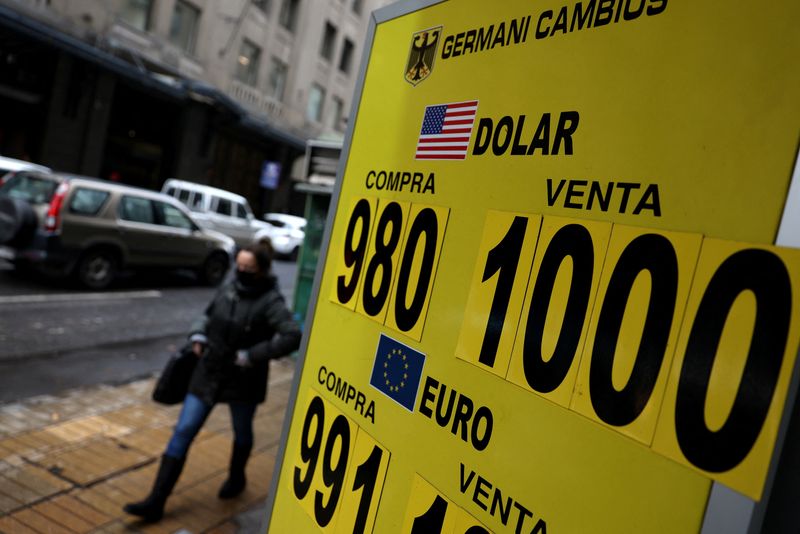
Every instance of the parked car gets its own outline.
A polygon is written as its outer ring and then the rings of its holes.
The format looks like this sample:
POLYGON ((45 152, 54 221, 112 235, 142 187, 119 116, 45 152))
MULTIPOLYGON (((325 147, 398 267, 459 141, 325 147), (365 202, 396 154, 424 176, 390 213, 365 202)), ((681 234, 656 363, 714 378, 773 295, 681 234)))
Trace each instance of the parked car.
POLYGON ((263 218, 269 227, 259 231, 256 235, 256 241, 266 237, 270 239, 273 249, 277 255, 290 258, 296 260, 305 238, 306 219, 302 217, 280 213, 266 213, 263 218))
POLYGON ((235 248, 233 240, 219 233, 200 228, 183 205, 171 197, 155 192, 91 178, 65 174, 22 171, 15 174, 0 187, 0 257, 20 266, 31 265, 45 274, 58 275, 74 274, 85 286, 94 289, 103 289, 109 286, 122 268, 187 268, 195 270, 207 284, 216 285, 222 280, 229 269, 235 248))
POLYGON ((33 171, 45 173, 52 171, 48 167, 21 160, 0 156, 0 185, 11 177, 15 173, 21 171, 33 171))
POLYGON ((255 218, 247 201, 244 197, 224 190, 205 185, 174 179, 168 179, 162 187, 162 192, 179 200, 191 210, 194 218, 201 226, 220 232, 233 238, 239 248, 252 244, 256 239, 256 233, 267 228, 267 224, 255 218))

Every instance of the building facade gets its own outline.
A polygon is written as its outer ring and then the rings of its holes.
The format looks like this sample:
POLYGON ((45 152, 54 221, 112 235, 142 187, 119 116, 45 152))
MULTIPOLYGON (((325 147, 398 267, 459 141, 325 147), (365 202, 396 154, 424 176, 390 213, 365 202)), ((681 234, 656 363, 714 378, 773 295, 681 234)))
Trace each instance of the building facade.
POLYGON ((257 210, 285 210, 289 209, 292 170, 308 139, 341 137, 345 131, 371 11, 390 2, 386 0, 0 0, 0 61, 11 67, 0 72, 0 154, 33 160, 61 170, 115 179, 157 190, 168 176, 219 186, 246 195, 257 210), (265 162, 280 162, 282 171, 278 189, 264 189, 258 181, 265 162))

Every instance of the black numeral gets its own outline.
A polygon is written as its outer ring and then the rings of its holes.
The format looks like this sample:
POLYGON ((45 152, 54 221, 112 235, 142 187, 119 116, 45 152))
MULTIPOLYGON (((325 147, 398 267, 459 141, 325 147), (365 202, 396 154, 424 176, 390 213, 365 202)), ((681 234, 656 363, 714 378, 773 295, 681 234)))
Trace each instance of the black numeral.
POLYGON ((649 400, 661 369, 671 328, 677 297, 678 271, 676 254, 669 240, 658 234, 646 234, 636 238, 625 248, 614 269, 600 312, 592 351, 589 377, 590 397, 594 410, 600 419, 610 425, 621 426, 629 424, 639 416, 649 400), (621 391, 617 391, 612 382, 613 363, 623 317, 634 281, 642 270, 649 270, 651 281, 651 292, 642 335, 632 372, 628 381, 621 391))
POLYGON ((320 491, 316 491, 314 506, 316 520, 320 527, 326 527, 333 517, 343 487, 348 461, 350 442, 350 429, 347 420, 343 415, 339 415, 334 420, 326 442, 322 466, 322 476, 325 487, 332 488, 327 503, 323 504, 324 495, 320 491), (337 439, 340 443, 338 459, 333 464, 333 456, 337 439))
POLYGON ((715 273, 705 291, 690 332, 678 386, 675 416, 676 434, 680 448, 688 460, 701 469, 713 472, 723 472, 736 466, 747 456, 761 431, 774 394, 786 348, 791 314, 791 281, 782 260, 769 251, 750 249, 737 252, 725 260, 715 273), (756 317, 744 371, 728 418, 719 430, 713 431, 706 426, 705 407, 711 373, 729 311, 737 297, 744 291, 752 291, 756 299, 756 317))
POLYGON ((555 390, 565 378, 573 362, 583 328, 589 303, 594 263, 594 251, 591 234, 581 225, 571 224, 559 229, 549 244, 542 261, 535 283, 524 336, 523 353, 523 368, 527 382, 534 391, 545 393, 555 390), (572 279, 563 322, 553 355, 546 362, 541 350, 545 324, 556 277, 567 256, 572 259, 572 279))
POLYGON ((524 240, 528 221, 526 217, 516 216, 513 221, 508 231, 499 244, 488 253, 482 281, 485 282, 499 272, 498 280, 495 291, 479 356, 479 362, 493 368, 496 357, 518 266, 520 254, 524 240))
POLYGON ((295 466, 294 473, 294 491, 297 498, 301 501, 309 491, 318 459, 323 436, 324 418, 324 405, 322 399, 317 396, 311 401, 303 425, 300 448, 301 459, 308 465, 303 475, 301 468, 295 466), (312 439, 311 443, 308 442, 311 423, 316 420, 315 432, 312 439))
POLYGON ((416 216, 411 226, 400 267, 395 300, 395 311, 396 323, 399 329, 404 332, 412 329, 418 321, 422 311, 433 274, 433 267, 435 259, 438 233, 438 222, 435 211, 426 207, 416 216), (419 241, 423 234, 425 239, 419 280, 410 306, 406 307, 408 288, 408 281, 419 241))
POLYGON ((356 290, 363 265, 368 243, 371 217, 370 203, 365 199, 360 199, 357 203, 350 218, 345 236, 344 255, 345 266, 353 268, 349 281, 345 281, 345 276, 338 276, 337 281, 337 297, 340 303, 345 304, 351 300, 356 290), (361 232, 357 243, 353 243, 356 229, 361 223, 361 232))
POLYGON ((353 530, 353 534, 359 534, 364 532, 367 523, 368 513, 374 492, 379 469, 383 453, 381 448, 374 446, 372 452, 365 462, 357 468, 353 487, 353 491, 363 488, 353 530))
POLYGON ((430 507, 424 514, 414 519, 411 531, 411 534, 425 534, 440 533, 443 527, 448 505, 447 501, 438 494, 430 507))
POLYGON ((402 229, 402 210, 399 204, 394 201, 387 205, 378 221, 375 233, 375 252, 368 264, 363 285, 363 303, 364 311, 371 316, 377 315, 383 308, 390 292, 393 272, 392 257, 400 241, 402 229), (374 280, 380 270, 380 283, 377 291, 373 293, 374 280), (387 226, 390 230, 387 237, 387 226))

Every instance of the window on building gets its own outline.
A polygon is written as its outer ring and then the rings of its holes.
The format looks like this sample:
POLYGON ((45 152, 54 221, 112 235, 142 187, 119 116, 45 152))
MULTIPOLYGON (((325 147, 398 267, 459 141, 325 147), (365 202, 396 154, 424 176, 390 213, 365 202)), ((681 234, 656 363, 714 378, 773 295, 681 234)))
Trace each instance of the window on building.
POLYGON ((309 121, 320 122, 322 115, 323 103, 325 96, 325 91, 319 84, 313 84, 310 91, 307 105, 306 116, 309 121))
POLYGON ((283 0, 279 17, 279 23, 285 28, 292 32, 296 29, 297 16, 299 8, 300 0, 283 0))
POLYGON ((270 0, 252 0, 253 5, 265 13, 268 13, 270 8, 270 0))
POLYGON ((363 0, 353 0, 352 7, 352 11, 356 14, 360 15, 362 13, 363 7, 363 0))
POLYGON ((352 61, 352 57, 354 52, 354 43, 345 37, 343 45, 339 64, 339 68, 342 72, 346 73, 350 73, 352 61))
POLYGON ((320 56, 329 61, 333 58, 333 54, 336 40, 337 30, 335 26, 329 22, 326 22, 320 50, 320 56))
POLYGON ((267 90, 268 95, 279 101, 283 99, 288 69, 288 65, 275 57, 272 57, 267 90))
POLYGON ((235 78, 244 83, 253 86, 257 86, 261 49, 257 46, 245 38, 241 45, 236 67, 235 78))
POLYGON ((342 126, 342 120, 344 104, 343 99, 332 95, 331 103, 326 112, 325 125, 336 130, 340 130, 342 126))
POLYGON ((184 0, 178 0, 175 5, 170 30, 170 41, 188 54, 193 54, 198 30, 200 15, 200 10, 184 0))
POLYGON ((152 0, 126 0, 123 5, 120 11, 120 18, 131 26, 142 31, 146 31, 149 26, 149 22, 152 0))

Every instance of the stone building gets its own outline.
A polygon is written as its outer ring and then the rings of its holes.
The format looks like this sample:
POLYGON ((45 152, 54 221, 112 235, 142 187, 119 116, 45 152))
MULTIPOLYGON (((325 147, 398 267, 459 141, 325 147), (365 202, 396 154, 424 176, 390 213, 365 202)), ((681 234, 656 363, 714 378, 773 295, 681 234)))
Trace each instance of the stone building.
POLYGON ((0 0, 0 155, 28 159, 61 170, 116 180, 157 190, 166 178, 173 177, 219 186, 248 196, 257 212, 292 209, 290 174, 308 139, 340 137, 344 134, 371 11, 385 4, 387 0, 0 0), (282 171, 277 188, 263 188, 258 181, 265 162, 279 162, 282 171))

